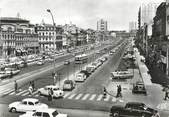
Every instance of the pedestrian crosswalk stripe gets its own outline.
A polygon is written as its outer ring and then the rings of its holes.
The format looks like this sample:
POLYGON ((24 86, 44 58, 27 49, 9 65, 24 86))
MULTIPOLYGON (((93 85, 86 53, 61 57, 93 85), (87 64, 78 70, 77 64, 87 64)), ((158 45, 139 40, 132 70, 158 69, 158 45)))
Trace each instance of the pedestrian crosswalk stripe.
POLYGON ((9 94, 10 95, 14 95, 16 93, 14 91, 9 94))
POLYGON ((20 96, 25 96, 29 94, 29 92, 27 92, 23 94, 20 96))
POLYGON ((80 94, 76 96, 75 100, 76 100, 80 99, 83 94, 80 94))
POLYGON ((67 93, 63 96, 64 98, 68 97, 71 93, 69 93, 71 92, 67 93))
POLYGON ((1 89, 0 94, 2 94, 12 89, 4 89, 6 90, 2 90, 1 89))
POLYGON ((13 91, 14 90, 9 89, 4 93, 2 94, 5 95, 6 95, 13 91))
POLYGON ((96 94, 93 94, 90 98, 89 100, 93 100, 96 96, 96 94))
POLYGON ((69 98, 68 96, 68 99, 72 99, 76 94, 72 94, 69 98))
POLYGON ((104 100, 104 101, 108 101, 110 97, 110 95, 107 95, 105 99, 104 100))
POLYGON ((24 90, 20 92, 15 95, 20 95, 28 91, 26 90, 24 90))
POLYGON ((89 96, 91 94, 85 94, 83 98, 82 99, 82 100, 86 100, 89 96))
POLYGON ((34 92, 31 94, 36 95, 38 93, 38 90, 34 92))
POLYGON ((101 94, 100 94, 97 99, 97 101, 100 101, 102 99, 103 95, 101 94))

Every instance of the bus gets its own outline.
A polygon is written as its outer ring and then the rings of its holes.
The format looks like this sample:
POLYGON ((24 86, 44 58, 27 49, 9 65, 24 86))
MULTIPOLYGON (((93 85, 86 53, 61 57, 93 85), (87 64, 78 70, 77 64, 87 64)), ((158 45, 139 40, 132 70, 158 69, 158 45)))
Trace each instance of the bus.
POLYGON ((75 62, 76 64, 80 64, 87 63, 88 58, 86 54, 83 54, 75 56, 75 62))

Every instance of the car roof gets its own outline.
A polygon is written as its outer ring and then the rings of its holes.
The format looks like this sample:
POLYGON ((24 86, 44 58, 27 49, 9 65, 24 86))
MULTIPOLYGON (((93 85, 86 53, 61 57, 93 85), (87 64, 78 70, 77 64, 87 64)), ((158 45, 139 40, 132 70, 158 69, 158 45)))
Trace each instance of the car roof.
POLYGON ((64 81, 65 83, 74 82, 72 80, 68 80, 68 79, 64 81))
POLYGON ((54 111, 58 111, 56 109, 52 108, 48 108, 42 109, 44 108, 40 108, 35 111, 37 112, 42 112, 53 113, 54 111))
POLYGON ((21 101, 28 101, 35 102, 40 101, 38 99, 34 98, 26 98, 21 101))

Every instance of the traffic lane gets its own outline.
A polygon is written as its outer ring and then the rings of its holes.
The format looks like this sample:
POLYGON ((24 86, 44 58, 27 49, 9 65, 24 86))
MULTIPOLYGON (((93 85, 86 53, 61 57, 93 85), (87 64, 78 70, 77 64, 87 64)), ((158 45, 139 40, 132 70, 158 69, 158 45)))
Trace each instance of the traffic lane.
MULTIPOLYGON (((67 114, 69 117, 108 117, 109 113, 109 112, 100 111, 84 110, 71 109, 67 109, 55 108, 61 113, 67 114)), ((8 105, 4 104, 0 104, 0 117, 17 117, 23 113, 12 113, 8 112, 8 105)))
POLYGON ((121 59, 124 52, 124 47, 120 49, 117 53, 112 56, 110 56, 108 61, 102 66, 95 71, 84 83, 81 83, 78 87, 77 86, 73 92, 76 93, 94 93, 98 94, 103 93, 103 89, 104 85, 105 87, 109 84, 110 72, 115 71, 113 70, 117 69, 121 59))

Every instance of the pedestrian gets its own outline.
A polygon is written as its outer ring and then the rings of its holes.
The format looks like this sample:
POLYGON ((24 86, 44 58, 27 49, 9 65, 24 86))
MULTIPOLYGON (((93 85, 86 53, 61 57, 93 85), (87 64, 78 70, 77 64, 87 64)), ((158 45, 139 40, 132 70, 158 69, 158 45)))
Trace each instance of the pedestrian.
POLYGON ((52 101, 53 97, 53 91, 51 87, 48 91, 48 101, 52 101))
POLYGON ((105 86, 103 89, 103 98, 106 98, 106 93, 107 95, 106 91, 107 93, 105 86))
POLYGON ((32 95, 33 91, 33 89, 31 85, 30 85, 28 89, 30 95, 32 95))
POLYGON ((164 101, 165 99, 166 101, 168 97, 169 100, 169 94, 168 96, 169 92, 169 90, 166 86, 164 89, 165 93, 164 101))
POLYGON ((117 91, 116 98, 120 97, 119 96, 119 85, 117 85, 117 91))
POLYGON ((17 92, 18 86, 16 80, 15 80, 14 84, 15 92, 17 92))
POLYGON ((33 80, 31 84, 32 84, 33 92, 35 89, 35 84, 33 80))
POLYGON ((119 87, 119 97, 122 97, 122 89, 120 84, 119 87))
POLYGON ((10 74, 10 78, 14 77, 13 76, 13 73, 11 69, 10 74))

